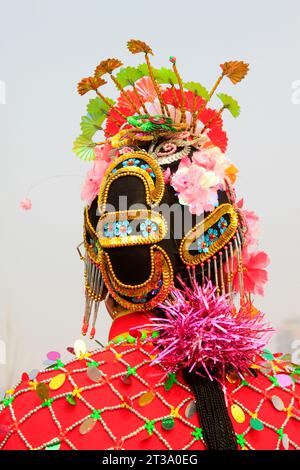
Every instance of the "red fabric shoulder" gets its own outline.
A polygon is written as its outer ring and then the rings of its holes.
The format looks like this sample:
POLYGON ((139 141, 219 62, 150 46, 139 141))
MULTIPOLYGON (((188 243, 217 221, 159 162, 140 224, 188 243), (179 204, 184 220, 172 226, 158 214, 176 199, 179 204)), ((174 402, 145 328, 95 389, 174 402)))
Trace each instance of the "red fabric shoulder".
MULTIPOLYGON (((60 362, 50 370, 42 371, 33 382, 24 377, 11 394, 6 395, 0 416, 0 448, 5 449, 152 449, 205 449, 202 432, 195 408, 194 397, 180 374, 167 374, 160 365, 150 365, 153 359, 151 344, 129 336, 112 343, 103 350, 87 354, 65 365, 60 362)), ((259 357, 250 372, 242 379, 231 375, 227 377, 226 391, 229 413, 235 429, 239 449, 291 449, 300 448, 299 371, 271 355, 267 358, 259 357)))

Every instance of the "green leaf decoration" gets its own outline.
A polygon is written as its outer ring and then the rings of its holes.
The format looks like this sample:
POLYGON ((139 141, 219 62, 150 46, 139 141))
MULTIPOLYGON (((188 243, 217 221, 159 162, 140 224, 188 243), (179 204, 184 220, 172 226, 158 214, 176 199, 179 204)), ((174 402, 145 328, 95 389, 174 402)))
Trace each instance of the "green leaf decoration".
POLYGON ((156 69, 154 75, 157 82, 161 84, 178 84, 178 80, 176 74, 170 69, 166 68, 162 68, 160 69, 156 69))
POLYGON ((229 95, 220 93, 221 94, 217 94, 218 98, 222 101, 224 107, 229 110, 233 117, 238 117, 240 113, 240 107, 237 101, 229 95))
MULTIPOLYGON (((103 123, 106 118, 110 108, 109 108, 108 104, 104 102, 101 98, 97 97, 90 100, 87 106, 87 110, 88 114, 82 117, 80 125, 82 131, 82 135, 89 139, 91 139, 98 130, 100 130, 103 123)), ((114 101, 109 99, 107 100, 114 106, 114 101)))
POLYGON ((184 83, 184 88, 190 91, 203 98, 207 101, 209 101, 209 93, 207 89, 202 85, 200 83, 194 82, 188 82, 184 83))
POLYGON ((119 72, 117 73, 116 77, 118 81, 122 87, 132 86, 135 82, 144 76, 143 72, 138 68, 129 66, 125 68, 121 68, 119 72))
MULTIPOLYGON (((94 148, 96 144, 92 141, 92 138, 97 131, 101 128, 101 126, 106 118, 110 108, 99 96, 90 100, 87 106, 87 110, 88 114, 82 117, 80 125, 82 133, 74 142, 73 149, 74 153, 81 159, 87 161, 94 160, 95 157, 94 152, 94 148)), ((115 102, 107 97, 108 102, 113 106, 115 102)))
MULTIPOLYGON (((136 68, 138 69, 141 74, 142 72, 142 76, 149 76, 149 72, 148 67, 146 63, 140 65, 136 68)), ((152 66, 152 70, 155 71, 156 69, 155 70, 152 66)))
POLYGON ((98 130, 101 129, 101 121, 98 125, 98 121, 93 119, 91 116, 83 116, 81 120, 80 126, 82 131, 82 135, 86 137, 91 139, 98 130))
MULTIPOLYGON (((103 114, 106 116, 109 110, 109 106, 99 97, 97 97, 90 100, 87 106, 87 113, 94 116, 94 115, 98 115, 99 117, 99 113, 103 114)), ((114 106, 115 102, 111 99, 110 98, 106 98, 109 103, 113 106, 114 106)))
POLYGON ((91 161, 95 159, 94 150, 94 148, 96 144, 89 138, 83 135, 80 135, 74 142, 73 146, 73 150, 77 157, 78 156, 81 160, 90 161, 91 161))

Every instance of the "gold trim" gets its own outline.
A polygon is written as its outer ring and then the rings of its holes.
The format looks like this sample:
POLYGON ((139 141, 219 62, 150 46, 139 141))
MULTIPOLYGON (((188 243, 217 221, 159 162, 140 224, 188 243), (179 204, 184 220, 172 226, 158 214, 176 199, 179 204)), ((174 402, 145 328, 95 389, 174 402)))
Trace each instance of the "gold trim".
POLYGON ((111 138, 111 144, 113 148, 120 148, 124 146, 129 146, 135 143, 135 142, 139 142, 152 141, 155 137, 151 134, 141 134, 140 130, 133 128, 135 129, 124 129, 120 131, 115 135, 111 138))
MULTIPOLYGON (((131 296, 137 296, 144 295, 155 287, 147 285, 146 283, 150 283, 154 276, 155 275, 159 274, 158 279, 161 278, 163 283, 157 295, 147 302, 143 303, 136 303, 126 300, 116 291, 114 286, 111 281, 107 264, 105 262, 107 258, 107 255, 102 253, 100 264, 101 270, 106 288, 117 303, 126 309, 131 311, 150 310, 157 306, 158 303, 164 301, 173 285, 173 270, 171 262, 166 252, 160 247, 154 244, 151 248, 153 251, 153 257, 151 260, 151 273, 149 278, 145 283, 134 286, 124 285, 125 289, 124 294, 128 296, 128 292, 125 294, 126 288, 131 288, 131 296), (162 264, 161 269, 158 270, 153 262, 155 252, 159 252, 162 256, 162 264), (144 286, 142 294, 139 289, 144 286)), ((114 281, 118 281, 119 284, 123 284, 115 277, 114 281)))
POLYGON ((132 246, 153 244, 161 241, 165 236, 167 232, 167 223, 164 217, 158 213, 150 210, 126 210, 124 211, 110 212, 102 215, 99 220, 97 226, 97 235, 101 248, 108 248, 132 246), (115 236, 110 238, 103 236, 103 226, 107 223, 125 220, 143 222, 146 218, 158 226, 158 230, 154 234, 147 237, 140 235, 115 236))
POLYGON ((103 251, 101 253, 101 261, 99 262, 104 262, 111 282, 116 290, 117 290, 122 294, 129 296, 134 295, 143 295, 152 289, 156 287, 161 275, 162 265, 162 257, 160 253, 154 250, 154 246, 150 246, 150 250, 151 266, 150 270, 150 274, 147 280, 142 283, 133 285, 122 283, 117 277, 114 271, 110 258, 109 254, 103 251))
POLYGON ((97 239, 97 234, 90 221, 88 212, 90 207, 88 206, 86 206, 84 212, 84 223, 86 227, 87 227, 90 234, 93 238, 97 239))
POLYGON ((236 232, 238 224, 238 215, 231 204, 226 203, 219 206, 206 218, 201 222, 194 226, 185 236, 181 241, 179 250, 180 256, 183 262, 188 265, 197 265, 204 262, 223 248, 230 240, 236 232), (192 243, 209 229, 223 216, 228 214, 230 217, 230 223, 226 230, 209 248, 207 253, 201 253, 194 255, 190 254, 189 250, 192 243))
MULTIPOLYGON (((93 228, 90 222, 88 212, 89 207, 86 207, 84 211, 84 227, 83 234, 84 246, 87 253, 89 257, 95 264, 99 264, 99 250, 97 254, 94 252, 94 248, 93 245, 89 244, 87 240, 87 234, 88 232, 96 244, 98 240, 96 231, 93 228)), ((100 247, 99 245, 99 249, 100 251, 100 247)))
POLYGON ((132 176, 141 179, 144 184, 145 188, 145 197, 147 205, 152 206, 156 204, 153 195, 155 188, 152 178, 145 171, 138 167, 128 168, 124 167, 119 169, 114 173, 106 178, 103 178, 99 193, 98 200, 98 206, 100 213, 104 213, 107 209, 106 208, 109 191, 111 186, 115 181, 121 177, 126 176, 132 176))
POLYGON ((153 157, 145 152, 130 152, 119 157, 113 161, 106 171, 101 183, 98 198, 98 207, 101 213, 105 212, 110 187, 113 182, 120 177, 129 175, 139 177, 144 183, 146 195, 146 203, 152 207, 159 204, 163 196, 165 188, 163 173, 160 166, 153 157), (124 161, 131 159, 138 159, 142 160, 151 167, 152 170, 155 175, 155 182, 147 171, 139 167, 134 166, 126 167, 122 167, 118 169, 113 174, 113 170, 124 161))

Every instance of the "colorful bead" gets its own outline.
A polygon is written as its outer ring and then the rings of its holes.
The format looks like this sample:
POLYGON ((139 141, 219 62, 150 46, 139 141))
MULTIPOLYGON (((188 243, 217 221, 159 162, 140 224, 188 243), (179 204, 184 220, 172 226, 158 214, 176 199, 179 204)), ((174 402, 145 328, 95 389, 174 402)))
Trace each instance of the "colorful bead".
POLYGON ((49 398, 49 399, 44 401, 41 406, 44 407, 51 407, 52 403, 54 402, 54 398, 49 398))
POLYGON ((155 428, 155 421, 153 420, 149 420, 151 421, 147 421, 144 426, 150 436, 152 435, 155 428))
POLYGON ((215 242, 217 240, 218 236, 218 231, 216 229, 210 228, 208 231, 207 235, 208 237, 209 244, 211 244, 215 242))
POLYGON ((152 169, 148 164, 143 164, 142 166, 141 164, 141 169, 145 170, 152 178, 155 178, 155 174, 152 169))
POLYGON ((96 420, 99 420, 101 416, 102 410, 100 410, 94 409, 91 415, 89 416, 92 418, 96 420))
POLYGON ((242 448, 245 447, 246 442, 243 434, 236 434, 236 436, 237 444, 241 446, 242 448))
POLYGON ((209 241, 208 236, 206 236, 202 235, 197 241, 198 252, 201 253, 208 253, 209 249, 209 241))
MULTIPOLYGON (((149 164, 138 159, 132 158, 122 162, 122 167, 126 167, 124 168, 131 167, 138 167, 145 171, 150 175, 153 180, 154 178, 155 180, 156 176, 153 170, 149 164)), ((117 168, 116 168, 112 171, 116 172, 117 170, 117 168)))
POLYGON ((126 386, 130 386, 132 384, 132 380, 130 376, 126 375, 122 375, 120 378, 121 382, 126 386))
POLYGON ((136 375, 136 367, 132 367, 128 366, 127 370, 127 374, 128 376, 132 375, 136 375))
POLYGON ((139 159, 131 158, 130 159, 123 161, 122 164, 123 167, 139 166, 140 162, 140 160, 139 159))
POLYGON ((132 232, 132 227, 130 226, 130 222, 127 220, 122 220, 124 221, 115 222, 115 236, 118 236, 123 237, 131 234, 132 232))
POLYGON ((103 233, 105 237, 112 238, 114 235, 115 237, 115 223, 106 223, 103 228, 103 233))
POLYGON ((57 370, 64 367, 64 364, 59 358, 56 362, 55 366, 54 364, 54 369, 57 370))
POLYGON ((191 435, 196 439, 194 440, 199 440, 203 438, 203 432, 202 428, 196 428, 195 430, 191 432, 191 435))
MULTIPOLYGON (((125 237, 133 234, 133 228, 131 222, 128 220, 124 220, 120 221, 114 222, 104 224, 103 229, 103 236, 107 238, 118 237, 125 237)), ((159 228, 158 224, 150 219, 146 219, 139 223, 139 230, 136 230, 137 234, 142 235, 145 239, 153 235, 158 232, 159 228)), ((132 222, 136 225, 136 221, 132 222)))
POLYGON ((223 215, 218 222, 217 225, 218 229, 216 228, 209 228, 208 231, 196 240, 198 251, 200 253, 208 253, 209 251, 209 247, 215 243, 219 238, 220 236, 226 232, 228 226, 228 222, 223 215))
POLYGON ((173 417, 169 416, 171 417, 164 418, 162 421, 162 428, 168 431, 173 429, 175 425, 175 421, 173 417))
POLYGON ((223 234, 226 230, 228 226, 228 224, 227 220, 223 217, 222 216, 218 223, 218 227, 221 234, 223 234))
POLYGON ((152 235, 153 235, 153 233, 157 232, 158 228, 158 225, 150 220, 151 219, 146 219, 145 221, 140 224, 140 229, 141 233, 144 237, 148 237, 152 235))

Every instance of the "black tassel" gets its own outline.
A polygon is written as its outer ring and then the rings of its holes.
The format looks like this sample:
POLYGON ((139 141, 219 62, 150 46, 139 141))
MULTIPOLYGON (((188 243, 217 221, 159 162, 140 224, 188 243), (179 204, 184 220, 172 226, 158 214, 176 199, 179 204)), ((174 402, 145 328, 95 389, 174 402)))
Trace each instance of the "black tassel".
POLYGON ((200 423, 203 430, 203 436, 207 450, 237 450, 237 444, 232 423, 228 414, 223 391, 219 383, 215 380, 213 381, 208 378, 192 372, 185 371, 184 375, 185 379, 192 389, 194 393, 196 401, 196 407, 200 423))

